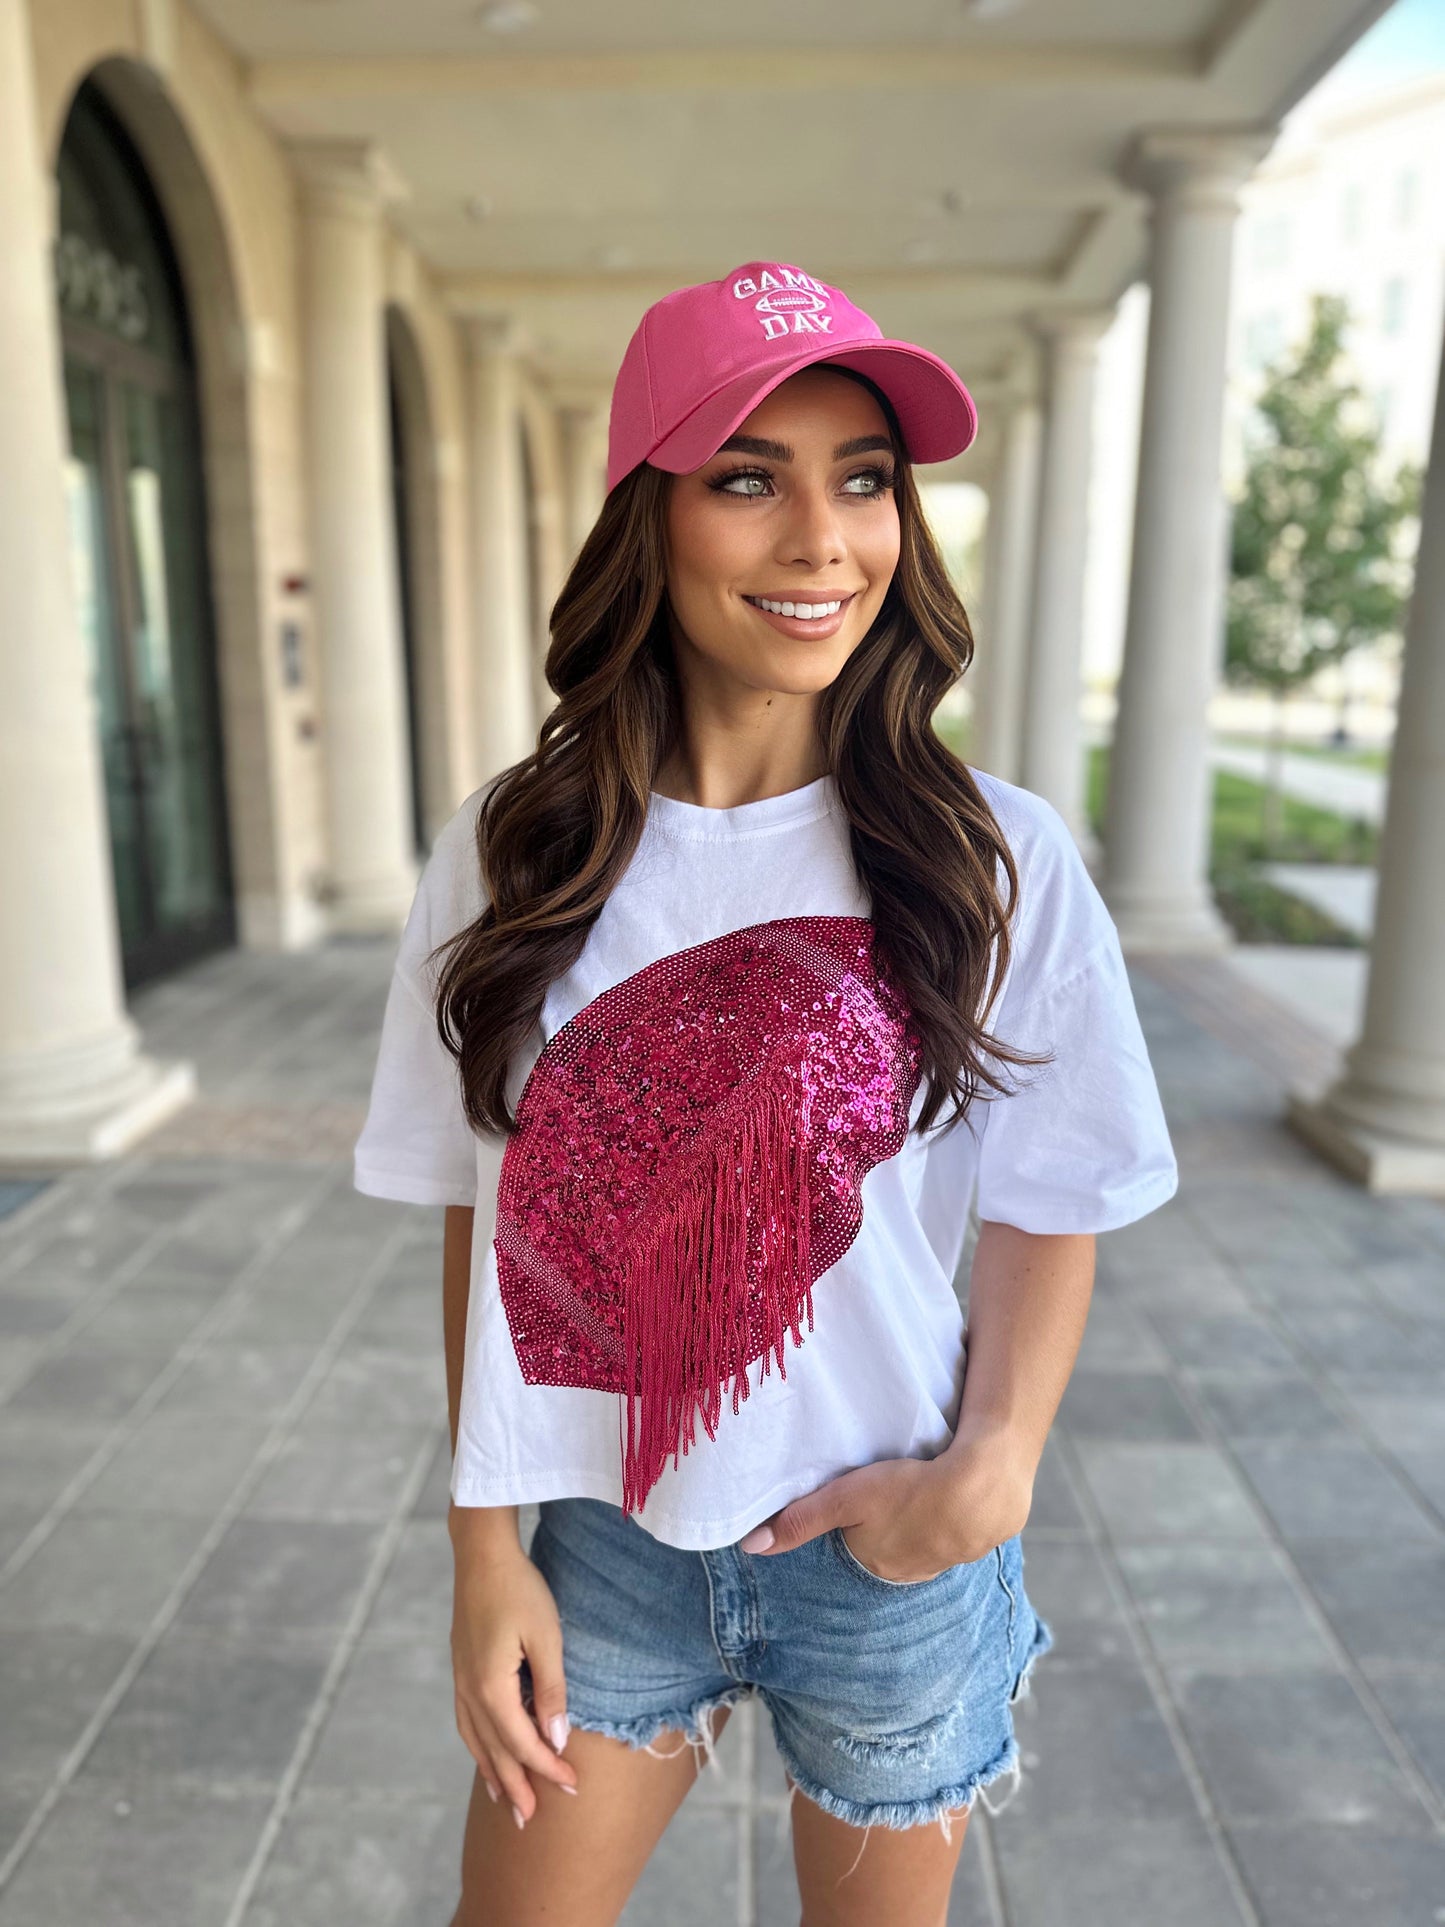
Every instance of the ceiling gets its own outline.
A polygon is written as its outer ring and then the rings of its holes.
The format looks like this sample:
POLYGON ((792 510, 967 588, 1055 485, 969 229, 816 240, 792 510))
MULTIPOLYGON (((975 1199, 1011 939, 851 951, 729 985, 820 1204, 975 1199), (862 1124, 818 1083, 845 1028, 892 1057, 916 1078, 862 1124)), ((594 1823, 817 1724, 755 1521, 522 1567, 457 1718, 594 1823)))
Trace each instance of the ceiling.
POLYGON ((255 107, 282 136, 374 140, 407 190, 389 216, 439 275, 458 310, 516 313, 539 372, 557 382, 609 383, 642 307, 674 286, 719 275, 747 259, 781 259, 843 286, 891 334, 918 340, 949 358, 981 396, 1033 379, 1024 318, 1034 309, 1114 301, 1141 271, 1146 237, 1143 202, 1116 179, 1121 152, 1141 126, 1273 124, 1382 12, 1383 0, 994 0, 984 19, 960 0, 727 0, 539 0, 531 24, 492 31, 469 0, 193 0, 245 65, 255 107))

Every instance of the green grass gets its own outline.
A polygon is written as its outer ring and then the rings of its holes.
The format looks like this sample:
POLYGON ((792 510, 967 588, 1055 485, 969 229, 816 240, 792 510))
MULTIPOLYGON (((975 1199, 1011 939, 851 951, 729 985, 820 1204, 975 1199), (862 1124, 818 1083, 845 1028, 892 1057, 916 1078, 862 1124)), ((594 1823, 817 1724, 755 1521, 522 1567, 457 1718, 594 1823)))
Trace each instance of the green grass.
MULTIPOLYGON (((1264 842, 1264 786, 1230 772, 1215 772, 1210 878, 1222 914, 1242 941, 1361 947, 1361 939, 1314 907, 1277 888, 1259 873, 1259 865, 1270 861, 1368 866, 1376 860, 1378 834, 1375 827, 1287 796, 1280 799, 1279 834, 1272 846, 1264 842)), ((1095 832, 1102 833, 1109 753, 1103 746, 1090 749, 1087 770, 1087 808, 1095 832)))

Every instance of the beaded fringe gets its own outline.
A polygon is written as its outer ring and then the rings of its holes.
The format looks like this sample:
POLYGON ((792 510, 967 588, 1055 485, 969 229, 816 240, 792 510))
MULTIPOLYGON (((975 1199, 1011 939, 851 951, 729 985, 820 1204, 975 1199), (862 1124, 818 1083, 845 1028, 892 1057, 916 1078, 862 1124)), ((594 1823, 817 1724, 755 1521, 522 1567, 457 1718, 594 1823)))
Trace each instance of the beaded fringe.
POLYGON ((636 1511, 672 1456, 674 1467, 695 1439, 699 1413, 710 1438, 715 1438, 725 1390, 731 1382, 733 1412, 749 1394, 748 1363, 757 1354, 756 1321, 763 1323, 763 1373, 774 1356, 785 1380, 784 1333, 801 1343, 801 1312, 813 1330, 808 1151, 785 1083, 765 1086, 733 1131, 722 1132, 681 1178, 656 1229, 626 1268, 623 1297, 626 1434, 623 1450, 623 1511, 636 1511), (750 1233, 755 1228, 762 1255, 755 1281, 748 1274, 750 1233))

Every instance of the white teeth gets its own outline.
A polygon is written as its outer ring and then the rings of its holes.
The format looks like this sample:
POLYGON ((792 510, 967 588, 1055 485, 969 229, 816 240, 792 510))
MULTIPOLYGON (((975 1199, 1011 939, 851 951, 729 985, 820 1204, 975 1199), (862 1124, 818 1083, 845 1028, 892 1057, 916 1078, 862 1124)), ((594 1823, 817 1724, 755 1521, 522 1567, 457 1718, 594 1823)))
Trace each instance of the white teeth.
POLYGON ((762 598, 748 598, 767 611, 808 620, 823 618, 837 612, 842 606, 841 599, 818 604, 796 603, 789 601, 775 601, 762 598))

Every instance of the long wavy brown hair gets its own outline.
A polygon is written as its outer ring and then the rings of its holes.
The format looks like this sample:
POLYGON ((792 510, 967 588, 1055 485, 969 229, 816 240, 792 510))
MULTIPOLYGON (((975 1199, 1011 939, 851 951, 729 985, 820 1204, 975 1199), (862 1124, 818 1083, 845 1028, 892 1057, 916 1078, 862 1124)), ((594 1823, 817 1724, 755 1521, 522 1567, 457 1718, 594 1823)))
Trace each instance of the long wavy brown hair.
MULTIPOLYGON (((436 1009, 439 1035, 459 1064, 466 1117, 478 1133, 514 1132, 518 1125, 507 1099, 509 1065, 534 1031, 548 986, 570 967, 639 843, 656 774, 678 740, 683 714, 668 625, 665 519, 671 476, 644 462, 612 487, 551 611, 545 675, 558 700, 540 727, 536 749, 492 780, 478 813, 475 851, 488 902, 476 921, 442 944, 436 1009)), ((853 860, 869 898, 878 947, 911 1005, 928 1089, 916 1126, 926 1132, 951 1100, 953 1125, 976 1099, 1008 1090, 1007 1067, 1039 1061, 1004 1045, 985 1030, 1008 964, 1018 878, 1014 859, 972 773, 934 732, 932 713, 973 659, 973 632, 924 515, 895 411, 875 382, 839 366, 875 394, 893 440, 901 548, 879 615, 819 701, 819 736, 849 822, 853 860)))

